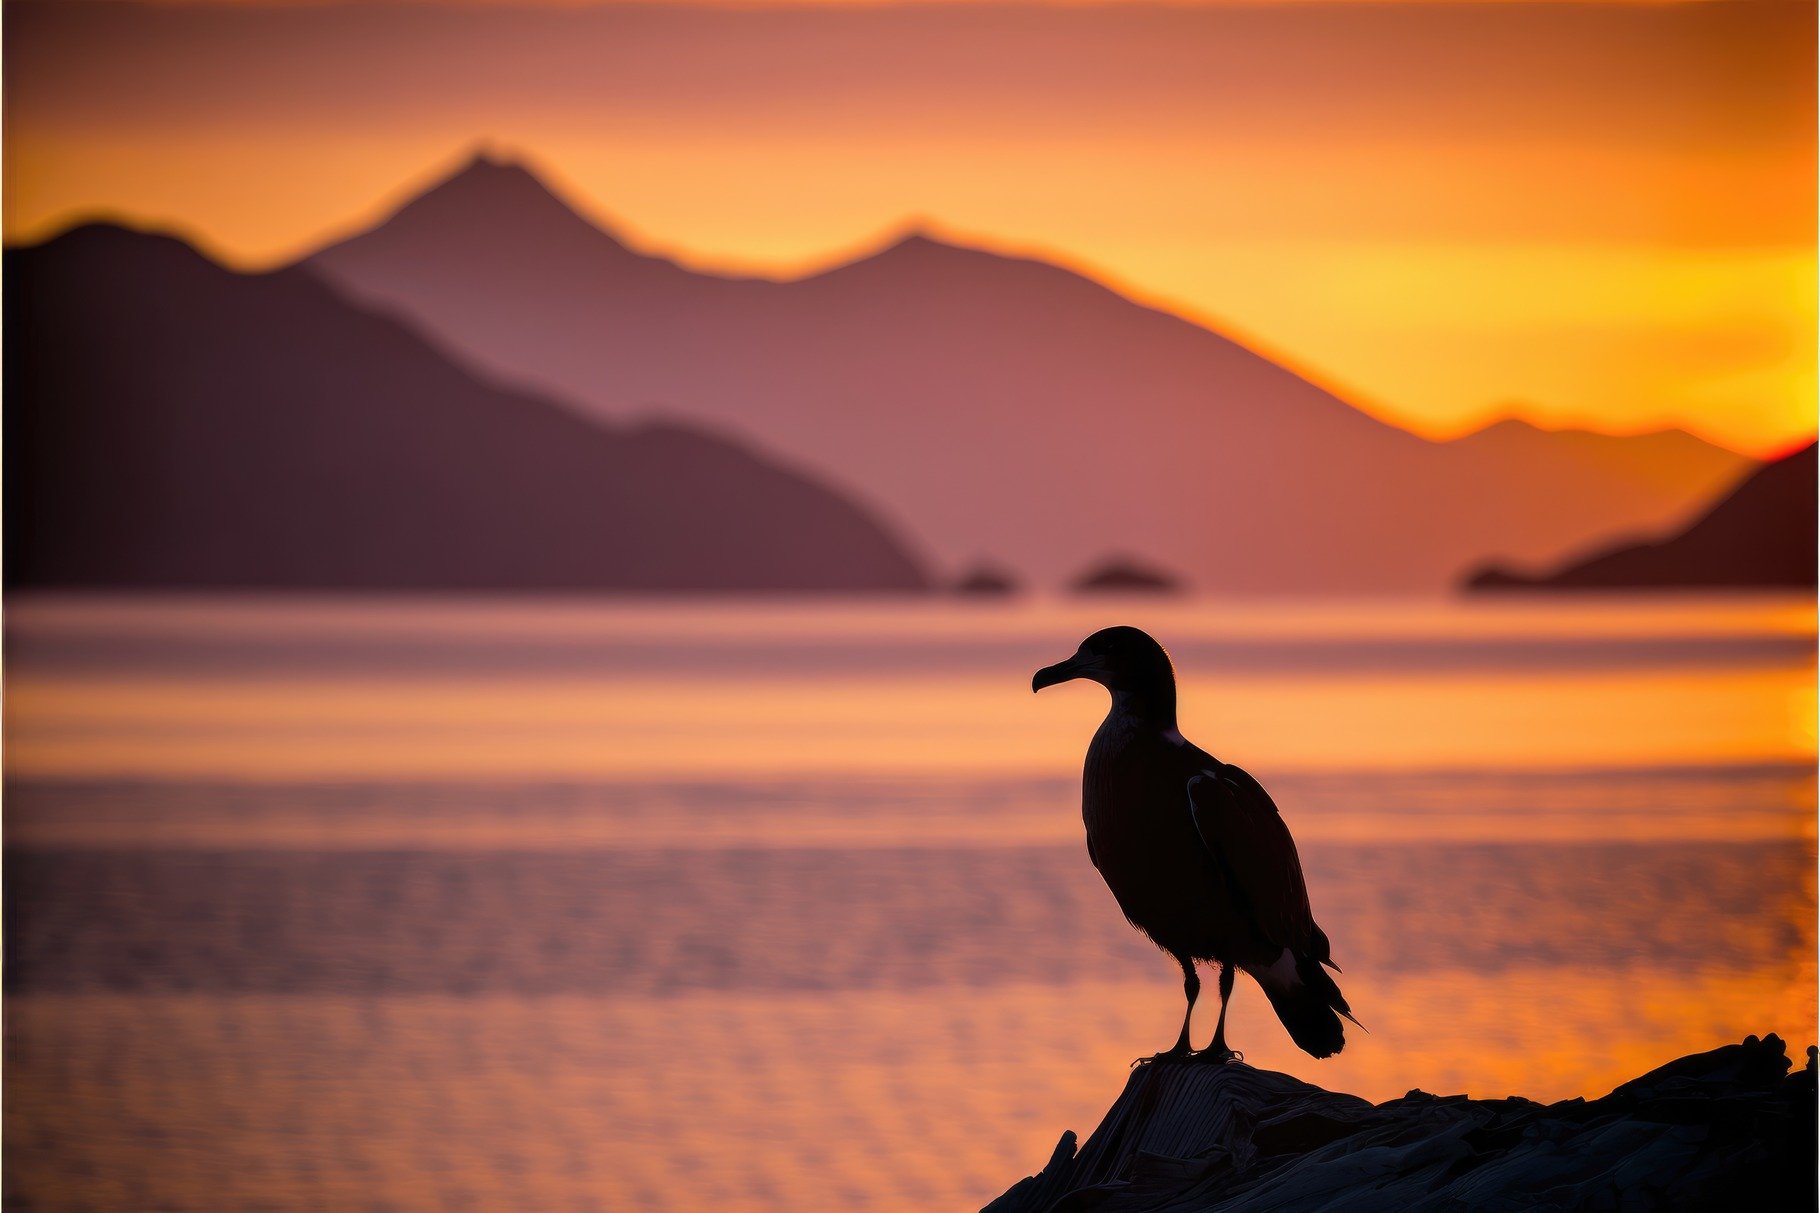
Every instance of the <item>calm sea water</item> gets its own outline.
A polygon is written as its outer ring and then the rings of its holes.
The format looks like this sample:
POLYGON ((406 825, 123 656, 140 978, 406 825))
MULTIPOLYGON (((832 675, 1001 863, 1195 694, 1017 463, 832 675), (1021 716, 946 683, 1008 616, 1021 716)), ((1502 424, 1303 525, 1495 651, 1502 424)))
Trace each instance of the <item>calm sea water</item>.
POLYGON ((1815 1038, 1815 622, 1811 602, 1750 598, 1660 601, 1033 605, 12 601, 7 615, 6 1204, 23 1209, 923 1209, 976 1207, 1042 1162, 1062 1128, 1091 1129, 1136 1057, 1169 1044, 1179 1015, 1179 974, 1122 921, 1080 843, 1077 768, 1105 696, 1084 683, 1030 696, 1028 676, 1105 622, 1137 622, 1166 639, 1183 670, 1183 731, 1269 785, 1300 840, 1312 895, 1367 1033, 1328 1063, 1295 1052, 1247 980, 1236 995, 1230 1035, 1251 1061, 1381 1100, 1411 1089, 1549 1098, 1593 1094, 1675 1055, 1773 1029, 1801 1046, 1815 1038))

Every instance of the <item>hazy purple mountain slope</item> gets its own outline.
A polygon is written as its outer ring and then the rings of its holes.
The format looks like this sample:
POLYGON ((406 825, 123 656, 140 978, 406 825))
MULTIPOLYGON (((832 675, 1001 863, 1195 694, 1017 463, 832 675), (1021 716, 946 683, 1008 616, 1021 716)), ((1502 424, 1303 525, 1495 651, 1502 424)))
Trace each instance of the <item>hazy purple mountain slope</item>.
POLYGON ((707 420, 763 442, 891 510, 952 569, 989 555, 1052 585, 1109 552, 1132 552, 1179 569, 1200 589, 1437 588, 1487 556, 1538 561, 1610 533, 1665 524, 1738 471, 1742 458, 1704 444, 1671 476, 1627 456, 1589 458, 1579 442, 1497 435, 1437 444, 1384 424, 1219 334, 1133 302, 1078 274, 1046 263, 971 250, 915 234, 854 263, 796 281, 718 278, 637 253, 571 212, 521 166, 479 159, 376 227, 316 254, 307 265, 358 299, 409 316, 475 365, 617 418, 657 412, 707 420))
POLYGON ((359 309, 304 271, 235 275, 170 238, 96 224, 6 255, 5 504, 7 575, 9 585, 534 589, 825 590, 910 589, 925 585, 918 565, 878 523, 843 497, 728 442, 679 425, 612 427, 537 397, 501 390, 459 369, 409 328, 359 309))
POLYGON ((1549 574, 1526 575, 1495 567, 1479 572, 1468 584, 1477 589, 1522 588, 1571 589, 1812 587, 1816 581, 1816 546, 1820 536, 1816 515, 1816 446, 1812 445, 1755 470, 1684 529, 1655 541, 1621 545, 1581 559, 1549 574))

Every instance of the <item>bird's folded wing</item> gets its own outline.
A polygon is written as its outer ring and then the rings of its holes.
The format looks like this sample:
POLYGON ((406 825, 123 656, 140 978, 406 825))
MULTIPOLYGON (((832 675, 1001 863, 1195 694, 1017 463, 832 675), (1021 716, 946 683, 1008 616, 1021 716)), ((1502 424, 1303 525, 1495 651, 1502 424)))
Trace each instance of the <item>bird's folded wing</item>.
POLYGON ((1247 773, 1235 766, 1219 764, 1189 779, 1187 790, 1190 810, 1200 838, 1216 862, 1222 865, 1266 938, 1303 956, 1325 951, 1324 940, 1314 923, 1305 882, 1293 839, 1268 793, 1247 773))

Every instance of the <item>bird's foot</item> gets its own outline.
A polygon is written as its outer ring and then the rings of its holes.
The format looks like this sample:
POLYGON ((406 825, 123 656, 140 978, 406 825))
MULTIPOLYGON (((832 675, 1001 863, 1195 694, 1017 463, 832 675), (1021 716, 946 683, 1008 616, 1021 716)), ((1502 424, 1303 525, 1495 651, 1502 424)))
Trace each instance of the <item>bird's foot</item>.
POLYGON ((1187 1061, 1196 1058, 1197 1053, 1185 1044, 1179 1043, 1169 1049, 1147 1057, 1141 1057, 1132 1062, 1132 1068, 1157 1062, 1174 1061, 1187 1061))
POLYGON ((1180 1042, 1176 1044, 1150 1056, 1142 1056, 1132 1063, 1132 1069, 1138 1069, 1139 1065, 1147 1065, 1151 1062, 1193 1062, 1195 1050, 1180 1042))
POLYGON ((1211 1048, 1193 1053, 1192 1060, 1197 1062, 1219 1064, 1243 1061, 1243 1054, 1237 1051, 1226 1048, 1211 1048))

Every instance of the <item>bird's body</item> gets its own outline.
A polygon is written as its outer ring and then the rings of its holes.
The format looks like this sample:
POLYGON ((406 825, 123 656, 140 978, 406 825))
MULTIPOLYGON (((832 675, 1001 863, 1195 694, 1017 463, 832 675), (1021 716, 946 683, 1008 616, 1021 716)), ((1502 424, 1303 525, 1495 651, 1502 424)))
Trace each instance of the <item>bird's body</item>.
MULTIPOLYGON (((1211 1053, 1225 1055, 1224 1018, 1235 968, 1256 978, 1298 1045, 1319 1058, 1338 1052, 1345 1042, 1339 1016, 1351 1013, 1324 966, 1332 967, 1327 937, 1314 922, 1294 842, 1267 792, 1243 770, 1220 761, 1183 737, 1176 724, 1174 675, 1162 648, 1137 629, 1115 628, 1090 636, 1074 659, 1038 673, 1035 688, 1081 676, 1104 682, 1113 693, 1112 707, 1089 746, 1084 767, 1082 810, 1090 856, 1127 918, 1182 965, 1190 1015, 1200 985, 1193 964, 1206 960, 1221 966, 1221 1018, 1211 1053)), ((1189 1053, 1187 1018, 1173 1053, 1189 1053)))
POLYGON ((1241 952, 1255 951, 1226 877, 1200 840, 1187 802, 1187 781, 1215 764, 1197 747, 1173 740, 1114 709, 1089 745, 1083 777, 1082 812, 1090 857, 1129 920, 1167 952, 1203 959, 1235 962, 1241 952))

